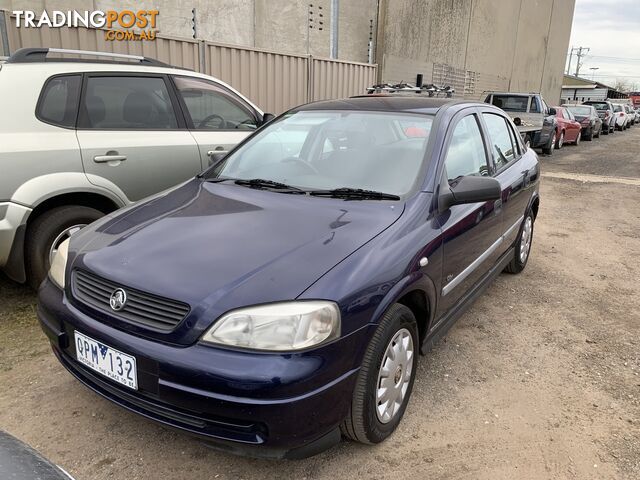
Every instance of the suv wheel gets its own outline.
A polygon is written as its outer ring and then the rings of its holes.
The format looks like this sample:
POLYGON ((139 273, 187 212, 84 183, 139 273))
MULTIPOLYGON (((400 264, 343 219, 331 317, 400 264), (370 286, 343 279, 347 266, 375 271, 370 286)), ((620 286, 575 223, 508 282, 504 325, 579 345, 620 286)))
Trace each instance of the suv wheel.
POLYGON ((372 444, 380 443, 393 433, 402 418, 412 391, 417 363, 418 341, 417 323, 413 314, 405 305, 394 304, 387 310, 367 348, 356 383, 349 413, 340 428, 344 436, 361 443, 372 444))
POLYGON ((92 208, 81 206, 61 206, 53 209, 37 217, 29 227, 27 233, 25 258, 28 282, 32 288, 37 289, 45 278, 50 267, 52 257, 61 243, 83 227, 103 216, 102 212, 92 208))
POLYGON ((533 238, 534 217, 530 210, 525 216, 523 223, 520 229, 519 235, 515 243, 514 257, 505 269, 506 272, 515 274, 521 272, 526 266, 528 260, 533 238))

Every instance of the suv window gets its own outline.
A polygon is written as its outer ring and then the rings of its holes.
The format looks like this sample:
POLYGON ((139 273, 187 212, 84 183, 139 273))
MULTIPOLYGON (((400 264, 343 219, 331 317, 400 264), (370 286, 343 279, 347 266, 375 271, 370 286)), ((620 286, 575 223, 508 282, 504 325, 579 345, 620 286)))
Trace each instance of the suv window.
POLYGON ((164 79, 160 77, 110 76, 102 77, 88 77, 82 112, 83 117, 82 125, 88 128, 99 129, 116 129, 121 130, 134 129, 153 130, 174 129, 179 127, 166 84, 164 79))
POLYGON ((475 115, 468 115, 458 122, 453 132, 446 156, 445 164, 448 180, 451 181, 460 176, 475 175, 488 175, 488 169, 485 150, 480 130, 475 115))
POLYGON ((540 113, 540 107, 538 103, 538 101, 536 97, 531 97, 531 103, 529 112, 532 113, 540 113))
POLYGON ((506 111, 515 111, 526 112, 527 108, 528 98, 527 96, 517 95, 493 95, 491 102, 493 105, 498 107, 506 111))
POLYGON ((253 113, 237 99, 231 96, 225 89, 211 82, 199 79, 187 77, 174 77, 176 86, 192 120, 194 129, 201 130, 253 130, 257 128, 257 121, 253 113))
POLYGON ((512 139, 506 122, 503 117, 495 114, 487 113, 482 113, 487 127, 488 135, 494 159, 496 170, 499 170, 516 158, 512 139))
POLYGON ((81 75, 57 76, 48 80, 44 87, 36 110, 36 114, 39 119, 48 123, 64 127, 73 127, 75 126, 81 81, 81 75))

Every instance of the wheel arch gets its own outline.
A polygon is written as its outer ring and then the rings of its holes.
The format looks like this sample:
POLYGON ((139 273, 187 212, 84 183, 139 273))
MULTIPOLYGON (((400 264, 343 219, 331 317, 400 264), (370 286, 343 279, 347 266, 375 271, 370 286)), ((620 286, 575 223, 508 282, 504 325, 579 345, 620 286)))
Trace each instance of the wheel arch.
POLYGON ((377 323, 387 309, 392 305, 396 303, 402 304, 411 310, 415 317, 417 322, 420 339, 421 344, 426 337, 433 322, 437 304, 436 289, 432 280, 426 274, 416 273, 406 276, 395 284, 387 293, 378 306, 373 316, 375 324, 377 323))
POLYGON ((26 282, 25 249, 30 224, 43 213, 57 207, 68 205, 79 205, 94 208, 106 214, 111 212, 127 204, 121 197, 108 190, 97 187, 88 181, 84 173, 71 172, 46 175, 34 178, 25 183, 13 194, 11 201, 25 205, 29 205, 32 209, 25 221, 25 223, 19 226, 5 268, 5 273, 15 281, 22 283, 26 282))

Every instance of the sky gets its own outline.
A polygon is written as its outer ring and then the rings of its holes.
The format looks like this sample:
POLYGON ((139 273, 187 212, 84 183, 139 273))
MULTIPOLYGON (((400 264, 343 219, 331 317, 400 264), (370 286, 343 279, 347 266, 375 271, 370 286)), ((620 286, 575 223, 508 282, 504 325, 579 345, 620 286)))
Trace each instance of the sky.
MULTIPOLYGON (((588 54, 582 58, 582 65, 579 72, 580 76, 614 86, 617 80, 626 81, 631 89, 640 91, 640 0, 576 0, 571 36, 569 46, 590 48, 588 54), (598 67, 598 70, 590 70, 590 67, 598 67)), ((570 74, 575 74, 576 56, 574 52, 570 74)))

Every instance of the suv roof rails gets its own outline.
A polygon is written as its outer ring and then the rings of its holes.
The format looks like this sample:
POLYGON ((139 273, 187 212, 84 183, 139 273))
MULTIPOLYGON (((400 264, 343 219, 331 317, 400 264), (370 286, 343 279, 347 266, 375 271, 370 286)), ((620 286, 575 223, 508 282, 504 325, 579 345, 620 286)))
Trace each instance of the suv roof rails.
POLYGON ((92 63, 97 62, 132 64, 131 60, 137 61, 141 64, 151 66, 170 67, 170 65, 152 58, 135 55, 116 53, 79 50, 54 48, 20 48, 6 59, 7 63, 27 63, 72 61, 81 62, 88 62, 92 63), (107 60, 88 60, 77 58, 47 58, 48 53, 53 53, 79 55, 89 55, 99 57, 105 57, 107 60))

